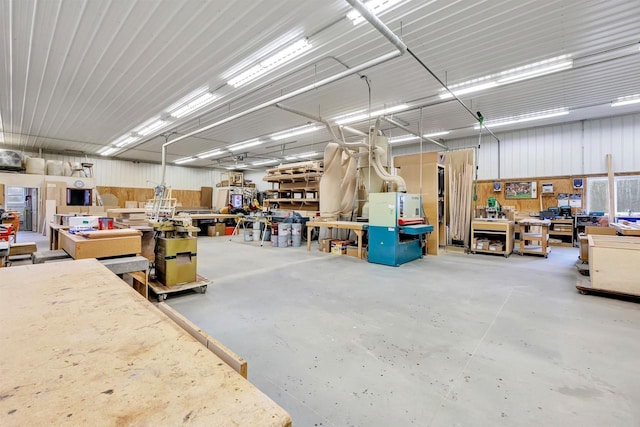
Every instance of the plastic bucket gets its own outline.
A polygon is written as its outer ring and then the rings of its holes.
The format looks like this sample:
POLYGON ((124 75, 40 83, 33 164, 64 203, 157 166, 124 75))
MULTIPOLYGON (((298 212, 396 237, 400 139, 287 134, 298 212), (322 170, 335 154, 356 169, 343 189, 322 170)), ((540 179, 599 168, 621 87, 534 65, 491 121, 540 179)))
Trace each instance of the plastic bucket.
POLYGON ((291 245, 290 241, 291 239, 291 223, 278 223, 278 237, 277 235, 278 242, 278 247, 286 247, 291 245))
POLYGON ((253 224, 253 240, 256 241, 260 241, 261 239, 261 224, 259 221, 255 221, 253 224))
POLYGON ((99 230, 110 230, 114 228, 114 222, 113 218, 107 217, 101 217, 99 218, 98 219, 98 225, 99 230))
POLYGON ((244 240, 245 242, 249 242, 253 241, 253 230, 251 229, 245 229, 244 232, 244 240))
POLYGON ((293 247, 297 247, 301 246, 302 230, 302 224, 298 223, 293 223, 292 226, 291 238, 292 244, 293 247))

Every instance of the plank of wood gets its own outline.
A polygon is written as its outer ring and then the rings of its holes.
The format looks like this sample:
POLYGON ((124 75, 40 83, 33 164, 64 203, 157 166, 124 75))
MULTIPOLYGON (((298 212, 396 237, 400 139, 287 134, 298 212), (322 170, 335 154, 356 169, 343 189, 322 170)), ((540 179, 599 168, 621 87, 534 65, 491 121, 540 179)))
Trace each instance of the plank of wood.
POLYGON ((37 251, 37 247, 35 242, 27 242, 23 243, 15 243, 10 246, 9 257, 13 256, 26 255, 31 255, 37 251))
POLYGON ((193 323, 165 303, 161 302, 156 306, 165 314, 191 335, 207 347, 211 351, 219 357, 233 369, 245 378, 247 378, 247 362, 241 357, 193 323))
POLYGON ((0 409, 5 425, 57 425, 66 423, 88 425, 181 425, 188 422, 200 425, 291 426, 291 418, 284 410, 165 315, 94 259, 5 268, 0 273, 0 323, 12 328, 0 328, 0 342, 4 343, 0 371, 3 387, 0 409))
POLYGON ((608 198, 609 214, 610 222, 615 222, 615 196, 614 198, 615 190, 615 180, 612 163, 612 154, 606 154, 607 175, 608 181, 608 198))
POLYGON ((114 229, 110 230, 102 230, 82 232, 75 234, 91 239, 100 239, 120 237, 133 236, 140 236, 141 232, 137 230, 133 229, 114 229))
POLYGON ((141 236, 126 236, 104 239, 88 239, 84 237, 71 234, 63 230, 59 230, 60 247, 72 257, 75 259, 96 258, 100 258, 123 255, 138 254, 141 252, 141 236))

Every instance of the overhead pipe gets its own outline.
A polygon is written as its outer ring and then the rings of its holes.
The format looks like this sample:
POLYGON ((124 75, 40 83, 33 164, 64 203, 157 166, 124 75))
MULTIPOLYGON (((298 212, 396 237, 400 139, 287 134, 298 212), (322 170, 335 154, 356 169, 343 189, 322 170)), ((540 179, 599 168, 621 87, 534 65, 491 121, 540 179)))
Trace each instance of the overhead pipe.
MULTIPOLYGON (((406 45, 398 36, 394 33, 374 14, 359 0, 345 0, 355 9, 376 29, 402 52, 407 52, 434 78, 458 101, 477 121, 479 119, 464 102, 417 56, 406 45)), ((479 120, 480 125, 486 129, 495 139, 499 141, 499 139, 483 122, 479 120)))
POLYGON ((373 162, 369 162, 373 166, 376 173, 382 180, 396 183, 399 192, 406 192, 406 181, 400 176, 396 175, 392 175, 384 169, 381 161, 386 152, 383 148, 373 145, 373 138, 377 137, 379 127, 381 118, 379 116, 375 123, 373 131, 370 137, 370 147, 373 157, 373 162))
POLYGON ((243 111, 181 136, 170 141, 165 142, 162 146, 162 177, 161 182, 165 186, 166 170, 166 155, 167 147, 178 142, 206 131, 253 113, 287 100, 310 91, 334 82, 346 77, 364 70, 381 64, 400 56, 405 52, 399 51, 390 52, 381 56, 349 69, 333 75, 312 84, 306 86, 243 111))
POLYGON ((415 136, 419 137, 422 141, 429 142, 439 146, 449 151, 449 147, 431 138, 425 137, 411 130, 407 127, 403 125, 395 120, 391 118, 385 117, 383 115, 382 119, 390 124, 395 126, 415 136))
POLYGON ((355 9, 373 26, 399 50, 403 54, 409 49, 404 42, 394 33, 374 14, 359 0, 345 0, 355 9))
POLYGON ((342 133, 342 129, 340 128, 342 138, 338 138, 335 134, 335 132, 328 121, 319 117, 313 115, 278 103, 274 106, 283 110, 309 119, 325 125, 330 134, 333 141, 342 147, 346 149, 348 154, 352 157, 356 157, 358 154, 349 152, 348 149, 354 147, 368 147, 368 145, 360 142, 354 143, 348 143, 344 140, 344 136, 342 133))

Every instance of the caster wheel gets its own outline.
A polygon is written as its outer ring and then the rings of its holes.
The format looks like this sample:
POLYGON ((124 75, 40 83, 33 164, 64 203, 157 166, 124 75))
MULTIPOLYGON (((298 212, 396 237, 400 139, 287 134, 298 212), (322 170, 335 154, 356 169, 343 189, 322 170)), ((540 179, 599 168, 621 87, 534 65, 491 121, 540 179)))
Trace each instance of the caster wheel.
POLYGON ((579 290, 579 293, 583 295, 588 295, 588 292, 584 290, 579 290))
POLYGON ((162 302, 166 300, 167 298, 167 294, 161 294, 157 296, 157 298, 158 302, 162 302))
POLYGON ((200 293, 202 294, 206 293, 207 287, 206 285, 202 286, 200 288, 200 293))

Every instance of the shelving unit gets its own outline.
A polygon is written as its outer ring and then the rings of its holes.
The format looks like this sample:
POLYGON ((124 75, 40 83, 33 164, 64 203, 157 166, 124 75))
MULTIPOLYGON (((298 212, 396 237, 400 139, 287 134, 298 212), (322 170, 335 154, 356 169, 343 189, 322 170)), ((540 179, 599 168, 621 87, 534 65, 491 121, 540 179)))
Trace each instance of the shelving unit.
POLYGON ((526 219, 519 222, 520 228, 519 251, 520 255, 530 254, 535 255, 541 255, 547 258, 550 252, 550 248, 548 244, 549 238, 549 228, 551 224, 551 220, 542 220, 526 219))
POLYGON ((501 242, 503 246, 503 251, 487 249, 478 249, 476 245, 472 245, 471 253, 485 253, 502 255, 507 257, 513 252, 514 240, 514 222, 505 220, 495 220, 493 221, 476 219, 471 222, 471 234, 472 242, 484 238, 491 240, 496 240, 501 242))
POLYGON ((323 167, 321 162, 317 161, 310 161, 285 165, 267 170, 266 175, 263 180, 272 183, 272 188, 267 191, 268 196, 264 201, 265 205, 272 207, 276 206, 282 209, 313 211, 318 211, 320 198, 319 189, 320 179, 323 174, 323 167))
POLYGON ((573 219, 569 218, 570 219, 557 219, 551 220, 551 223, 549 231, 549 236, 552 238, 558 239, 562 241, 561 243, 557 243, 550 241, 548 245, 555 246, 574 247, 574 240, 573 219))

